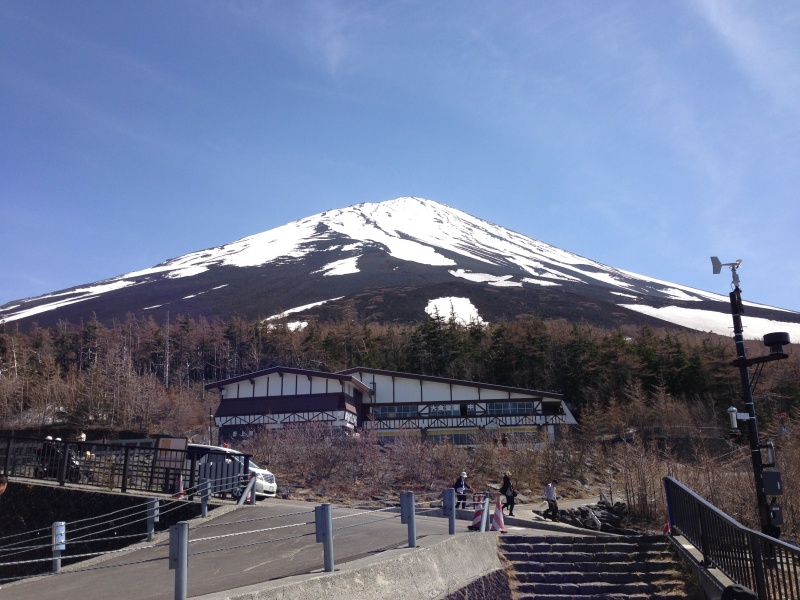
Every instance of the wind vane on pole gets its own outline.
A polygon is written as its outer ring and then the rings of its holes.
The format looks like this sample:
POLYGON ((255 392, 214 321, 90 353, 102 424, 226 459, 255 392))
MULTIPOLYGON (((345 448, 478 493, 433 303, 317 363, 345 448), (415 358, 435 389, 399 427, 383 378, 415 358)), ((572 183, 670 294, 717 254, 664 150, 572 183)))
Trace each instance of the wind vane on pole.
MULTIPOLYGON (((722 266, 729 266, 732 273, 732 283, 733 289, 729 295, 734 327, 734 336, 737 358, 731 365, 739 368, 742 390, 747 414, 748 432, 759 517, 762 533, 778 538, 783 520, 781 508, 776 502, 776 496, 781 495, 783 491, 780 473, 776 471, 765 471, 764 467, 776 468, 773 443, 762 443, 759 437, 755 407, 750 376, 749 367, 789 357, 784 351, 783 346, 790 344, 789 334, 785 332, 768 333, 764 337, 764 344, 771 349, 769 355, 753 358, 746 357, 741 315, 744 311, 739 285, 740 281, 737 270, 741 264, 741 259, 731 263, 723 263, 716 257, 711 257, 713 274, 720 274, 722 266), (767 450, 768 460, 764 463, 761 453, 762 448, 767 450), (774 496, 772 502, 768 502, 768 495, 774 496)), ((732 406, 728 409, 732 427, 736 428, 739 418, 737 409, 732 406)))

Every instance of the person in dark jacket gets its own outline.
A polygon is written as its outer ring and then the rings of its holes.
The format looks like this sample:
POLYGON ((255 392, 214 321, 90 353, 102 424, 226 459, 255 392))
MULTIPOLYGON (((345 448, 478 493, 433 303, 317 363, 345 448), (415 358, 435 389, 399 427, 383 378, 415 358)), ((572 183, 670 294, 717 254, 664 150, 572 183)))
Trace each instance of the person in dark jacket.
POLYGON ((472 489, 467 482, 467 472, 462 472, 455 482, 454 486, 453 486, 457 494, 456 509, 461 508, 466 509, 466 501, 467 497, 466 492, 472 489))
POLYGON ((514 489, 513 483, 511 477, 511 473, 507 471, 504 475, 503 483, 500 489, 500 493, 506 497, 506 503, 503 507, 503 511, 507 507, 509 511, 508 516, 514 516, 513 510, 515 503, 515 497, 517 493, 514 489))

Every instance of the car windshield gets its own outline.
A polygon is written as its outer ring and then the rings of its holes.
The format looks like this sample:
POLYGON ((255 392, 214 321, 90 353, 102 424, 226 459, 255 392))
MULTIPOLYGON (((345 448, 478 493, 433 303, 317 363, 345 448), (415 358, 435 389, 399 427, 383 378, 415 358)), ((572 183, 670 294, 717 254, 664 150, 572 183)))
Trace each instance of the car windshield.
POLYGON ((249 467, 252 468, 261 470, 265 470, 263 469, 251 459, 249 462, 249 467))

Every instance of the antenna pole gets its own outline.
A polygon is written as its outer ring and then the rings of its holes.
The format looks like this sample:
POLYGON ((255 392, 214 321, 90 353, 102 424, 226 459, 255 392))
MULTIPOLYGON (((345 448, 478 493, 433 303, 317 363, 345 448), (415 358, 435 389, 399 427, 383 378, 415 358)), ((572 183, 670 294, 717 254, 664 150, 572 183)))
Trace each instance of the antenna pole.
POLYGON ((734 327, 734 337, 737 355, 737 359, 734 364, 739 368, 744 403, 748 413, 748 430, 759 517, 762 533, 774 537, 775 531, 770 519, 769 507, 764 485, 763 467, 755 408, 752 392, 748 361, 746 357, 741 316, 743 312, 743 307, 736 266, 730 266, 733 276, 734 290, 729 294, 734 327))

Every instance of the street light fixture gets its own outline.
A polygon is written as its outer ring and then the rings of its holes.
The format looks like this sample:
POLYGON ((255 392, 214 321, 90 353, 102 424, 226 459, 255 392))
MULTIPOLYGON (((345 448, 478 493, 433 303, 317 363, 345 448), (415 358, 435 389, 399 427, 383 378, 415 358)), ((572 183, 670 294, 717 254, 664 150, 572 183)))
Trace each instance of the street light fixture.
POLYGON ((774 468, 776 463, 774 448, 771 442, 767 444, 760 444, 749 367, 753 365, 788 358, 782 346, 790 344, 789 334, 785 332, 770 333, 764 336, 764 344, 771 350, 768 355, 750 359, 746 357, 741 316, 744 311, 739 285, 740 281, 737 270, 741 264, 741 259, 733 263, 723 263, 716 257, 711 257, 713 274, 720 274, 722 266, 727 266, 731 269, 733 290, 729 295, 734 327, 734 335, 737 357, 731 364, 738 367, 746 410, 746 415, 740 415, 735 407, 730 407, 728 411, 732 429, 736 427, 739 420, 747 420, 749 437, 759 516, 762 532, 768 536, 779 537, 782 520, 781 510, 774 497, 772 503, 768 503, 767 495, 777 496, 782 494, 782 485, 779 471, 764 471, 764 467, 774 468), (761 449, 766 449, 768 456, 767 464, 762 463, 761 449))

